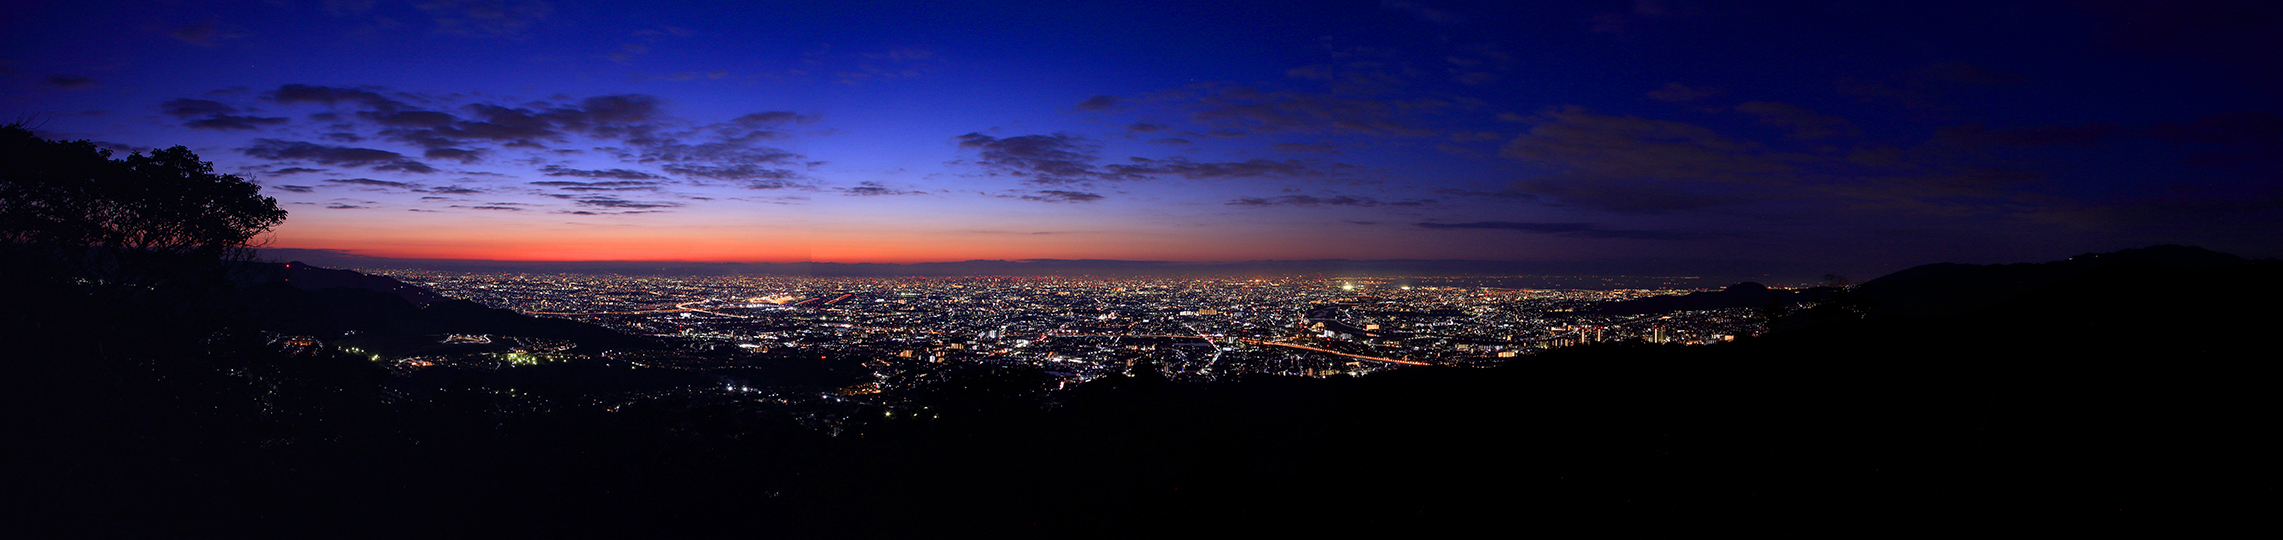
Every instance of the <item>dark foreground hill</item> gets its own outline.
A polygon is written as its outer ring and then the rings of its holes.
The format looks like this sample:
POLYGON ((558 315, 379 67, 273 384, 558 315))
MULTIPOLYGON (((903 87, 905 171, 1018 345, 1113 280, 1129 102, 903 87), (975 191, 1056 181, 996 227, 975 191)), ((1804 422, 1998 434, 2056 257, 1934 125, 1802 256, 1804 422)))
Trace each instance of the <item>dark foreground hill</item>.
POLYGON ((1617 315, 1669 313, 1676 311, 1734 308, 1755 308, 1770 305, 1784 305, 1802 302, 1820 301, 1827 298, 1832 288, 1819 288, 1796 290, 1773 289, 1756 282, 1742 282, 1717 291, 1699 292, 1676 296, 1662 296, 1607 303, 1597 306, 1596 311, 1617 315))
POLYGON ((624 334, 595 325, 559 319, 532 317, 509 310, 486 307, 470 301, 450 299, 425 288, 388 278, 345 270, 319 268, 297 263, 260 265, 259 271, 246 272, 259 278, 241 294, 254 327, 272 332, 337 338, 354 332, 353 342, 364 348, 394 357, 427 353, 449 333, 492 334, 575 342, 588 354, 611 350, 655 350, 664 346, 655 340, 624 334))
POLYGON ((272 281, 282 282, 298 289, 313 291, 338 288, 360 289, 391 293, 415 305, 423 306, 449 300, 449 298, 420 286, 408 284, 387 276, 371 275, 349 270, 323 268, 296 261, 282 264, 263 264, 265 271, 259 273, 263 282, 272 281))
MULTIPOLYGON (((1873 305, 1875 315, 1894 317, 1946 316, 1971 312, 2059 286, 2071 278, 2120 265, 2145 266, 2180 271, 2174 274, 2145 276, 2150 280, 2135 282, 2120 279, 2100 284, 2116 288, 2104 291, 2078 290, 2106 300, 2165 294, 2192 294, 2160 289, 2185 285, 2228 286, 2227 282, 2172 282, 2165 279, 2215 280, 2227 275, 2227 270, 2275 263, 2274 259, 2257 261, 2189 246, 2163 245, 2105 253, 2088 253, 2060 261, 1990 265, 1943 263, 1914 267, 1863 283, 1857 290, 1873 305)), ((2217 291, 2203 291, 2194 294, 2227 295, 2217 291)))
MULTIPOLYGON (((6 532, 55 537, 655 537, 1112 536, 1271 534, 1669 537, 1741 532, 1758 536, 1845 537, 1947 534, 2200 534, 2253 524, 2278 503, 2272 413, 2280 408, 2263 350, 2283 295, 2270 287, 2283 273, 2271 260, 2199 267, 2126 257, 2073 270, 2031 285, 1995 286, 1974 270, 1920 278, 1925 290, 1977 291, 1978 305, 1889 318, 1810 314, 1768 336, 1705 347, 1611 344, 1562 349, 1487 370, 1411 369, 1352 379, 1253 378, 1222 384, 1174 384, 1145 370, 1090 382, 1038 408, 1036 380, 1008 370, 961 369, 915 406, 825 431, 700 402, 651 401, 621 410, 508 414, 513 396, 470 392, 411 402, 376 398, 377 375, 348 362, 273 362, 223 343, 170 362, 113 362, 113 371, 71 375, 71 390, 12 388, 8 429, 21 456, 8 461, 6 532)), ((45 361, 108 361, 87 355, 45 361)))

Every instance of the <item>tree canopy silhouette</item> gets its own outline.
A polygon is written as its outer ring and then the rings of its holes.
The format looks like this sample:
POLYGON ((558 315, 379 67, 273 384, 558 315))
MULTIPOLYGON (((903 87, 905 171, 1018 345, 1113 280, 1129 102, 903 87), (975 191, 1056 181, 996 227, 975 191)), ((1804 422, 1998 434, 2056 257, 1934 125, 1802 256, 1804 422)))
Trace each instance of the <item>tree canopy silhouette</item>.
POLYGON ((68 308, 82 310, 135 309, 150 317, 184 316, 183 309, 205 299, 205 293, 226 284, 228 263, 248 258, 259 236, 286 219, 274 199, 259 195, 259 187, 234 175, 214 173, 213 165, 181 146, 113 159, 110 152, 88 141, 53 141, 40 138, 20 122, 0 126, 0 260, 0 281, 39 292, 18 301, 45 303, 43 311, 68 308))

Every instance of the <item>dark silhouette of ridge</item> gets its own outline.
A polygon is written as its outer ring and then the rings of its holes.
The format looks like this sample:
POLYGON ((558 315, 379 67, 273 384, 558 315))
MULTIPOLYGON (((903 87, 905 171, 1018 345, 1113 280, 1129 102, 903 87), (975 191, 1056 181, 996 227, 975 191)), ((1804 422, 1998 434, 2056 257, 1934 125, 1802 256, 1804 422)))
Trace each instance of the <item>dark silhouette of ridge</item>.
MULTIPOLYGON (((2190 246, 2161 245, 2106 253, 2088 253, 2061 261, 1991 265, 1944 263, 1924 265, 1903 270, 1864 283, 1855 289, 1873 304, 1872 315, 1884 317, 1920 317, 1962 314, 1991 306, 2086 272, 2111 265, 2133 262, 2184 270, 2209 270, 2244 266, 2261 262, 2190 246)), ((2131 290, 2164 285, 2160 283, 2117 284, 2131 290)))
POLYGON ((469 301, 450 299, 427 289, 383 276, 374 276, 352 271, 312 267, 299 262, 273 266, 274 281, 249 288, 246 295, 260 317, 260 328, 275 332, 336 337, 355 331, 373 352, 397 356, 415 354, 434 347, 444 333, 488 334, 574 341, 591 353, 607 350, 650 350, 664 347, 657 341, 575 321, 527 316, 510 310, 491 308, 469 301))
POLYGON ((1720 291, 1691 293, 1686 295, 1654 297, 1601 304, 1595 309, 1599 312, 1618 315, 1663 313, 1679 311, 1761 307, 1772 304, 1786 304, 1821 300, 1833 290, 1829 288, 1817 288, 1801 290, 1776 290, 1756 282, 1742 282, 1727 287, 1720 291))
POLYGON ((450 300, 448 298, 425 288, 404 283, 391 277, 371 275, 353 271, 317 267, 297 261, 276 266, 281 270, 277 274, 277 278, 303 290, 318 290, 330 288, 353 288, 392 293, 416 305, 422 306, 450 300))
MULTIPOLYGON (((2086 253, 2060 261, 1990 265, 1940 263, 1917 266, 1871 280, 1850 290, 1831 286, 1792 290, 1774 290, 1755 282, 1740 282, 1722 290, 1606 303, 1595 309, 1610 314, 1649 314, 1675 311, 1755 307, 1836 300, 1850 295, 1875 317, 1922 317, 1964 314, 2001 303, 2085 272, 2116 264, 2141 263, 2183 270, 2205 270, 2237 267, 2260 262, 2193 246, 2161 245, 2106 253, 2086 253)), ((2157 286, 2151 283, 2131 287, 2157 286)))

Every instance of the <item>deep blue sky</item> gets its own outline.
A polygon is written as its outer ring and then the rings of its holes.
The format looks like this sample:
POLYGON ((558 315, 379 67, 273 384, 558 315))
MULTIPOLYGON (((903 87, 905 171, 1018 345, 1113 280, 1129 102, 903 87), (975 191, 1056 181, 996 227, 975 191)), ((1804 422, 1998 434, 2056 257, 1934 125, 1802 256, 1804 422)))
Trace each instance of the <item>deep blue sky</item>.
POLYGON ((1875 275, 1922 262, 2029 262, 2158 243, 2194 244, 2255 257, 2283 256, 2283 204, 2282 11, 2258 3, 2040 2, 1501 2, 763 3, 368 1, 13 3, 0 20, 0 115, 28 119, 45 137, 94 140, 123 152, 178 144, 260 184, 292 213, 273 245, 401 257, 554 260, 632 259, 881 262, 1043 258, 1174 260, 1391 259, 1720 261, 1875 275))

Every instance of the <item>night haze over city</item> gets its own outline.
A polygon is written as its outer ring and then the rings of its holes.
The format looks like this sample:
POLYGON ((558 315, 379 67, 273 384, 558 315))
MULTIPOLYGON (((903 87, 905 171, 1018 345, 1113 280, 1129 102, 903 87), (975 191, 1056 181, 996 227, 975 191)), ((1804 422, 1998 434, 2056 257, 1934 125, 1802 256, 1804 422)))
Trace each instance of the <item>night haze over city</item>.
POLYGON ((2283 76, 2274 9, 2253 3, 1732 3, 1644 2, 1333 2, 963 3, 119 2, 18 4, 8 9, 4 111, 53 140, 92 140, 121 154, 178 144, 259 185, 293 216, 273 231, 267 247, 379 258, 487 260, 909 263, 977 260, 1082 259, 1188 262, 1347 259, 1514 261, 1609 273, 1872 276, 1927 262, 2006 263, 2173 242, 2256 257, 2279 254, 2276 84, 2283 76))

